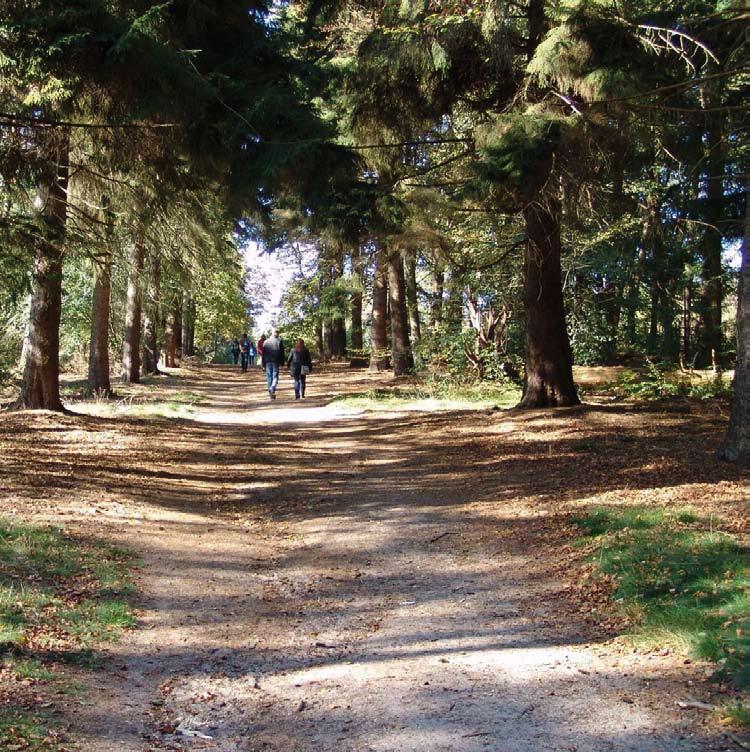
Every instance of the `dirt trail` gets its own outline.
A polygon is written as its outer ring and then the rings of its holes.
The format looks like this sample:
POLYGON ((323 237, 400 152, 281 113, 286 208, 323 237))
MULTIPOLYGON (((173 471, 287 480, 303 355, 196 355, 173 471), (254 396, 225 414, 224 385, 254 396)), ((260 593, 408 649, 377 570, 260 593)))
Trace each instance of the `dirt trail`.
MULTIPOLYGON (((544 416, 503 417, 484 414, 352 414, 327 403, 343 378, 342 372, 311 376, 311 399, 295 404, 287 385, 277 401, 270 404, 257 371, 245 378, 229 367, 198 371, 174 387, 203 395, 192 421, 124 421, 62 417, 47 436, 16 426, 16 441, 45 444, 60 463, 15 488, 15 508, 24 511, 40 485, 48 489, 59 520, 112 538, 137 550, 143 561, 139 584, 143 594, 141 626, 111 648, 87 703, 71 710, 72 734, 87 752, 159 750, 396 752, 426 750, 686 752, 729 749, 726 739, 675 710, 675 700, 684 698, 686 673, 698 684, 705 670, 675 665, 671 656, 626 653, 595 642, 592 631, 566 595, 570 586, 552 565, 546 533, 556 512, 537 482, 547 469, 523 440, 502 460, 476 444, 477 423, 491 424, 495 441, 508 441, 513 430, 556 430, 544 416), (54 444, 60 431, 79 431, 85 451, 54 444), (60 467, 67 467, 68 487, 60 483, 60 467)), ((567 492, 584 499, 591 478, 578 478, 580 486, 567 492)), ((349 389, 366 388, 372 376, 351 376, 349 389)))

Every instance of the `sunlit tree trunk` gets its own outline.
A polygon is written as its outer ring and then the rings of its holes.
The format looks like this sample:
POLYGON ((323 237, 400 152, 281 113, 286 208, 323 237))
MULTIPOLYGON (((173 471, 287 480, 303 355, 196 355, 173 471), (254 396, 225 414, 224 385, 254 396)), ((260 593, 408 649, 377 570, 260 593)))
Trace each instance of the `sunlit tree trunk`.
MULTIPOLYGON (((344 315, 343 311, 337 310, 331 320, 331 352, 334 357, 344 357, 346 354, 346 328, 344 315)), ((331 282, 334 283, 343 276, 343 246, 336 246, 331 266, 331 282)))
POLYGON ((719 451, 719 456, 724 459, 746 465, 750 465, 750 179, 746 179, 745 231, 741 251, 741 265, 738 291, 737 322, 737 359, 734 378, 734 394, 729 425, 725 440, 719 451))
POLYGON ((405 259, 405 282, 410 336, 412 344, 416 345, 421 338, 421 325, 418 304, 418 298, 416 276, 416 253, 412 251, 406 254, 405 259))
POLYGON ((388 281, 390 294, 391 316, 391 340, 392 362, 394 376, 406 375, 413 367, 413 358, 410 345, 403 258, 400 250, 391 250, 388 259, 388 281))
POLYGON ((352 271, 355 288, 351 296, 350 312, 351 318, 351 339, 353 351, 361 351, 363 347, 362 311, 363 299, 362 289, 364 258, 358 246, 352 252, 352 271))
POLYGON ((62 296, 63 252, 67 213, 69 133, 59 130, 46 136, 50 141, 45 145, 51 167, 51 175, 40 180, 34 205, 41 216, 43 227, 36 245, 31 281, 31 303, 29 325, 24 356, 24 370, 20 401, 25 408, 36 409, 63 410, 59 388, 59 336, 62 296))
POLYGON ((128 278, 125 311, 125 326, 123 344, 122 369, 122 380, 126 383, 139 383, 141 362, 140 353, 141 326, 142 316, 142 279, 144 263, 144 249, 141 240, 137 238, 133 240, 128 256, 128 278))
POLYGON ((109 329, 111 286, 112 249, 113 225, 111 213, 108 209, 108 200, 106 196, 101 199, 104 206, 104 220, 106 224, 105 241, 106 247, 93 261, 94 275, 94 283, 91 328, 91 336, 89 346, 88 374, 87 387, 89 393, 109 394, 111 392, 109 351, 109 329))
POLYGON ((460 276, 456 270, 451 268, 448 277, 446 284, 446 292, 445 299, 443 303, 443 321, 449 332, 453 333, 460 332, 463 322, 463 314, 464 306, 462 285, 460 276))
POLYGON ((572 355, 567 332, 561 282, 559 206, 553 197, 541 197, 523 210, 527 235, 524 268, 524 303, 526 318, 526 356, 523 394, 519 406, 529 408, 566 406, 579 404, 572 373, 572 355))
POLYGON ((389 368, 389 363, 387 333, 387 319, 388 297, 387 266, 384 259, 384 252, 380 249, 376 254, 373 286, 372 303, 371 346, 370 371, 383 371, 389 368))
POLYGON ((439 329, 442 324, 443 316, 443 301, 445 276, 443 263, 435 259, 431 305, 431 326, 433 330, 439 329))
POLYGON ((142 364, 144 374, 158 373, 159 354, 158 337, 158 327, 160 308, 160 298, 161 262, 157 251, 151 247, 148 258, 149 263, 148 286, 146 300, 146 310, 144 320, 144 342, 142 364))

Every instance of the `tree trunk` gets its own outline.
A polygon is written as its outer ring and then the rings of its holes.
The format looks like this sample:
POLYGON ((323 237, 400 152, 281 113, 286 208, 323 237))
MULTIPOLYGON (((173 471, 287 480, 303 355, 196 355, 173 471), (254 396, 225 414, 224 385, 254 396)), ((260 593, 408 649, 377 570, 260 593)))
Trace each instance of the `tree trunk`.
POLYGON ((738 290, 737 322, 737 359, 734 378, 734 393, 728 430, 723 444, 718 453, 720 458, 750 466, 750 179, 746 179, 746 192, 745 229, 741 252, 742 258, 738 290))
POLYGON ((69 134, 64 130, 46 136, 52 141, 47 146, 52 175, 40 183, 35 203, 43 221, 42 237, 37 241, 31 281, 31 304, 28 334, 24 356, 25 365, 20 400, 24 408, 35 409, 63 410, 59 389, 59 334, 62 299, 63 245, 65 239, 67 208, 69 134))
POLYGON ((418 299, 416 277, 416 253, 410 251, 405 258, 405 275, 406 297, 408 313, 409 329, 412 343, 415 345, 421 340, 421 329, 418 305, 418 299))
POLYGON ((351 297, 350 313, 351 317, 351 335, 352 349, 361 353, 363 346, 362 312, 363 296, 362 292, 363 280, 363 271, 364 259, 358 246, 352 253, 352 265, 353 279, 355 287, 351 297))
POLYGON ((141 324, 142 314, 142 300, 141 285, 144 263, 144 249, 140 239, 134 239, 129 251, 128 266, 128 277, 125 312, 125 327, 123 345, 122 368, 122 380, 126 383, 139 383, 141 362, 140 353, 141 324))
POLYGON ((442 325, 443 317, 443 300, 445 275, 443 263, 436 259, 434 269, 433 287, 431 305, 431 326, 433 331, 437 331, 442 325))
POLYGON ((89 351, 88 376, 88 383, 87 387, 90 394, 99 393, 108 395, 111 391, 110 378, 109 351, 109 317, 111 286, 111 256, 108 252, 101 260, 97 259, 94 263, 94 269, 95 281, 93 295, 91 335, 89 351))
MULTIPOLYGON (((336 312, 331 319, 330 349, 332 355, 336 357, 346 357, 346 328, 344 314, 337 306, 336 312)), ((343 247, 339 246, 335 249, 331 267, 331 282, 334 283, 343 276, 343 247)))
POLYGON ((443 304, 443 318, 447 331, 451 333, 457 333, 461 331, 463 323, 464 304, 463 295, 463 289, 459 273, 454 269, 450 269, 448 279, 446 285, 446 298, 443 304))
POLYGON ((546 30, 545 0, 530 0, 527 9, 528 39, 527 40, 527 61, 532 59, 538 46, 541 42, 546 30))
POLYGON ((324 350, 323 357, 325 361, 330 360, 333 352, 333 334, 332 319, 329 317, 324 317, 322 321, 322 337, 324 350))
POLYGON ((559 207, 553 197, 541 197, 523 210, 526 226, 527 238, 524 267, 524 303, 526 318, 526 367, 522 398, 518 407, 532 408, 566 406, 579 404, 572 373, 572 357, 566 325, 561 281, 559 207))
POLYGON ((322 320, 317 319, 315 326, 316 350, 317 348, 318 355, 321 359, 325 359, 325 348, 323 332, 323 325, 322 320))
POLYGON ((692 298, 692 287, 688 278, 683 288, 680 335, 680 366, 684 369, 689 367, 691 354, 691 320, 692 298))
POLYGON ((111 247, 114 228, 112 215, 107 207, 108 201, 106 196, 102 198, 104 220, 106 224, 105 239, 106 247, 100 257, 94 260, 94 283, 91 328, 91 337, 89 345, 88 378, 87 389, 90 394, 98 393, 107 395, 111 393, 109 351, 109 332, 112 258, 111 247))
POLYGON ((181 359, 183 351, 183 344, 182 331, 183 327, 182 322, 183 317, 182 302, 182 297, 178 292, 175 295, 174 310, 175 326, 175 342, 177 357, 181 359))
POLYGON ((183 290, 182 313, 182 317, 181 321, 182 327, 182 351, 183 357, 191 357, 195 355, 194 341, 195 323, 195 305, 191 293, 187 290, 183 290))
POLYGON ((142 363, 144 375, 158 373, 159 354, 158 337, 159 305, 161 269, 160 257, 154 249, 149 249, 149 272, 146 305, 146 314, 144 318, 144 343, 142 363))
POLYGON ((389 368, 387 328, 388 287, 387 278, 387 270, 385 266, 383 250, 379 250, 376 254, 372 299, 371 349, 370 364, 370 371, 383 371, 389 368))
POLYGON ((394 376, 406 375, 413 367, 413 358, 410 345, 404 274, 404 263, 402 253, 398 250, 391 250, 388 259, 388 280, 390 293, 391 313, 391 344, 393 372, 394 376))
POLYGON ((176 315, 177 297, 175 294, 168 302, 164 331, 164 344, 165 366, 171 368, 176 367, 176 315))
POLYGON ((706 155, 705 206, 704 220, 706 224, 702 251, 703 259, 702 272, 703 284, 701 305, 702 335, 701 361, 703 365, 720 362, 723 349, 721 324, 723 297, 722 274, 722 233, 720 227, 722 214, 724 158, 722 144, 722 113, 709 113, 710 124, 706 134, 706 155))

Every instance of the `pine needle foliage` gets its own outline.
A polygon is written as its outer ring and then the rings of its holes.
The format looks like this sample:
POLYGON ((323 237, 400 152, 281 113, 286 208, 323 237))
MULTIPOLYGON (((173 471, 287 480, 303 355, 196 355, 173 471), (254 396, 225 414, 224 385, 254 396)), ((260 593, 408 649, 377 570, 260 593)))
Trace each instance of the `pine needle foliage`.
POLYGON ((589 102, 615 97, 622 97, 643 90, 644 83, 653 76, 653 65, 655 61, 636 34, 632 25, 611 16, 604 16, 595 7, 583 7, 564 22, 551 30, 539 46, 527 67, 531 79, 542 86, 551 86, 589 102))

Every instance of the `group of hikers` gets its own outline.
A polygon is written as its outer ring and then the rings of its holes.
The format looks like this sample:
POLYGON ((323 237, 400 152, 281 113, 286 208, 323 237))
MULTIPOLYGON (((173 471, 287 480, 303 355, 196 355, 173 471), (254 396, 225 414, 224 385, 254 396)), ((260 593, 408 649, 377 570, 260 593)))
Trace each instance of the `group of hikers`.
POLYGON ((302 338, 297 339, 289 355, 285 358, 284 346, 279 330, 275 329, 270 337, 262 335, 256 345, 245 332, 241 338, 232 340, 231 348, 234 365, 240 363, 242 373, 247 372, 249 366, 255 366, 257 357, 260 356, 260 365, 265 371, 269 396, 271 400, 275 400, 281 366, 285 364, 289 367, 294 383, 295 400, 304 399, 306 388, 306 377, 312 370, 312 358, 302 338))

